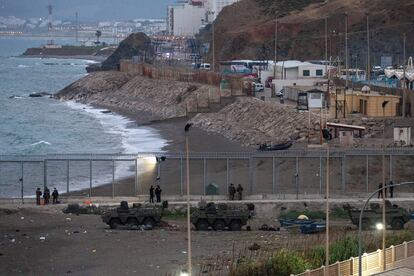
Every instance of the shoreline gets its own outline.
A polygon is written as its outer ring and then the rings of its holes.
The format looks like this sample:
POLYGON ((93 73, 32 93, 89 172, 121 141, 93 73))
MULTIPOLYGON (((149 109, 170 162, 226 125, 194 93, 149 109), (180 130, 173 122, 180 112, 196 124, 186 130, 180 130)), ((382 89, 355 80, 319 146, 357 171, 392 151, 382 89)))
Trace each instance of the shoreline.
POLYGON ((60 59, 69 59, 88 60, 98 62, 102 62, 108 58, 107 56, 103 56, 83 55, 76 55, 72 56, 58 55, 22 55, 24 54, 15 57, 20 58, 38 58, 43 59, 41 58, 60 59))

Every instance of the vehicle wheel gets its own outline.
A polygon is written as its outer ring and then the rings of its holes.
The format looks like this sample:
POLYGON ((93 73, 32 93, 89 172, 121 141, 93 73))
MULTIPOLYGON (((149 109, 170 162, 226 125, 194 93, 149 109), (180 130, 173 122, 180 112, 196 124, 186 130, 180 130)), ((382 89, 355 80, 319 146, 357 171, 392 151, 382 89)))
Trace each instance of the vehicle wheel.
POLYGON ((109 224, 111 229, 116 229, 121 225, 121 221, 118 219, 111 219, 109 224))
POLYGON ((154 227, 155 226, 155 222, 154 219, 150 218, 145 218, 143 222, 143 225, 154 227))
POLYGON ((213 225, 214 230, 219 231, 224 231, 225 229, 225 224, 223 220, 215 220, 214 223, 214 227, 213 225))
POLYGON ((127 220, 127 224, 131 226, 138 226, 139 224, 137 219, 135 218, 130 218, 127 220))
POLYGON ((242 227, 241 222, 238 220, 233 220, 232 222, 231 220, 230 226, 231 227, 229 227, 231 231, 241 231, 242 227))
POLYGON ((404 228, 404 224, 403 220, 399 218, 395 218, 392 222, 391 225, 393 230, 400 230, 404 228))
POLYGON ((198 220, 198 222, 196 224, 196 230, 201 231, 207 231, 209 226, 209 225, 206 220, 198 220))

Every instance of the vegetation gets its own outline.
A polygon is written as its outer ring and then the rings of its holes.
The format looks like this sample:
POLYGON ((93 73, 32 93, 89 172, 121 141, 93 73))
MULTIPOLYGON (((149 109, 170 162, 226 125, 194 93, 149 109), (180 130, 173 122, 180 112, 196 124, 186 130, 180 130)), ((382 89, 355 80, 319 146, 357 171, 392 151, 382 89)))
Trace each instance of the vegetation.
MULTIPOLYGON (((282 219, 295 219, 300 215, 305 215, 310 219, 325 219, 326 217, 326 213, 322 211, 315 211, 305 210, 301 211, 293 210, 279 216, 282 219)), ((348 219, 349 217, 347 211, 340 207, 334 207, 330 212, 330 218, 341 219, 348 219)))
POLYGON ((292 274, 297 274, 302 272, 307 269, 311 268, 311 264, 304 259, 298 252, 282 249, 266 260, 259 262, 255 262, 251 260, 243 258, 238 261, 237 264, 232 267, 230 273, 231 276, 264 276, 269 275, 288 276, 292 274))
POLYGON ((276 1, 272 0, 256 0, 263 8, 265 12, 266 13, 272 15, 277 15, 278 17, 282 17, 288 15, 290 12, 295 11, 300 11, 311 4, 324 2, 324 0, 280 0, 276 1))

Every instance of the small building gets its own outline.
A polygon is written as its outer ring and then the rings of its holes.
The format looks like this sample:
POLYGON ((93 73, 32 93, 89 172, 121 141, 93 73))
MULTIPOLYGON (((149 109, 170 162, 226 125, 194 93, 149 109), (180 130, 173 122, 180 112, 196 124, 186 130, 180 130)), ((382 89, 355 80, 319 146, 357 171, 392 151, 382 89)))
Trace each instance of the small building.
POLYGON ((308 101, 308 108, 311 109, 316 108, 320 109, 324 107, 324 91, 317 89, 312 89, 307 91, 308 101))
POLYGON ((352 132, 352 136, 356 136, 361 138, 362 136, 363 131, 367 130, 366 129, 365 127, 353 125, 343 124, 327 122, 327 128, 329 129, 333 128, 334 130, 334 138, 336 138, 340 136, 341 135, 344 137, 348 137, 352 132), (342 134, 340 133, 343 132, 342 134), (351 133, 346 133, 349 132, 351 133))
MULTIPOLYGON (((376 92, 372 92, 368 94, 360 92, 350 92, 348 91, 346 95, 346 114, 359 113, 368 117, 394 117, 399 115, 400 111, 400 101, 401 97, 394 95, 382 95, 376 92)), ((331 106, 335 106, 335 96, 331 97, 331 106)))
POLYGON ((407 125, 409 124, 400 123, 396 123, 394 126, 394 142, 395 142, 400 145, 405 146, 411 145, 411 126, 407 125))
POLYGON ((339 135, 340 145, 343 147, 352 147, 353 145, 354 131, 352 130, 341 130, 339 131, 339 135))

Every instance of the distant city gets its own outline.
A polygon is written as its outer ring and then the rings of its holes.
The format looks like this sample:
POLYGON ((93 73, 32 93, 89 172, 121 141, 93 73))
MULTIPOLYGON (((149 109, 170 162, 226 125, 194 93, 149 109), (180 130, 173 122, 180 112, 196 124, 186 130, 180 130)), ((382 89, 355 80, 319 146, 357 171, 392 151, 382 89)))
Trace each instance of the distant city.
POLYGON ((80 38, 90 38, 95 37, 95 32, 99 29, 102 33, 102 37, 111 38, 117 38, 121 39, 134 32, 143 32, 149 35, 163 34, 166 30, 167 26, 165 19, 138 19, 119 21, 84 22, 73 20, 67 20, 51 19, 51 15, 47 17, 31 18, 26 19, 13 16, 0 16, 0 35, 27 35, 40 36, 44 35, 63 36, 69 36, 73 37, 77 35, 80 38))

